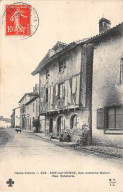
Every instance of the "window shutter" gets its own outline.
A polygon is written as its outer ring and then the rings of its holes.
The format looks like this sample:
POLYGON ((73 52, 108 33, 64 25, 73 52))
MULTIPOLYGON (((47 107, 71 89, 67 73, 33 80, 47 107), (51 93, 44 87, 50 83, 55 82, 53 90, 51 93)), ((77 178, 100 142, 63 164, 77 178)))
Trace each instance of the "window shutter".
POLYGON ((97 109, 97 129, 104 129, 105 127, 105 119, 104 121, 105 117, 104 115, 105 111, 104 108, 99 108, 101 109, 97 109))
POLYGON ((63 83, 63 98, 65 98, 65 83, 63 83))
POLYGON ((56 97, 55 99, 56 90, 56 86, 53 86, 53 102, 55 105, 56 97))
POLYGON ((71 96, 72 84, 72 78, 70 78, 68 82, 68 104, 71 104, 71 96))
POLYGON ((68 81, 65 81, 65 106, 67 106, 68 96, 68 81))
POLYGON ((56 84, 56 96, 58 96, 58 84, 56 84))
POLYGON ((79 104, 79 100, 80 92, 80 75, 78 75, 77 78, 77 83, 76 96, 76 104, 79 104))
POLYGON ((72 80, 72 93, 73 95, 76 91, 76 77, 73 77, 72 80))
POLYGON ((53 86, 51 86, 51 107, 53 103, 53 86))
POLYGON ((48 109, 50 109, 51 105, 51 87, 49 87, 48 90, 48 109))

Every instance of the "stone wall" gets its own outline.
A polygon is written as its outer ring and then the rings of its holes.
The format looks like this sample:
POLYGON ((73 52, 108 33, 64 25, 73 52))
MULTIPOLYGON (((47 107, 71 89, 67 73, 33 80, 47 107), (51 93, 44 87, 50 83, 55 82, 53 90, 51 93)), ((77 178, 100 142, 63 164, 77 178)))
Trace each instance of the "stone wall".
POLYGON ((109 39, 104 42, 100 42, 99 44, 95 46, 94 52, 93 67, 93 78, 92 99, 92 130, 93 142, 97 142, 101 144, 112 145, 121 147, 122 145, 122 141, 123 135, 118 135, 116 131, 112 132, 114 133, 106 134, 104 133, 104 129, 97 129, 97 109, 112 105, 118 105, 123 104, 123 85, 120 85, 120 59, 123 58, 123 38, 119 36, 120 37, 114 37, 109 39))
POLYGON ((70 132, 68 133, 71 135, 72 139, 73 142, 77 142, 78 138, 79 140, 82 134, 82 125, 87 124, 85 125, 89 125, 89 111, 87 110, 83 111, 85 110, 76 110, 76 111, 72 111, 56 114, 48 116, 46 116, 46 121, 45 132, 48 137, 49 135, 49 119, 52 118, 53 118, 53 136, 56 137, 57 137, 57 120, 59 116, 63 116, 65 120, 65 129, 60 132, 63 133, 64 133, 64 131, 70 132), (77 128, 72 128, 71 130, 70 124, 71 116, 74 116, 72 115, 77 115, 78 117, 78 123, 77 128))

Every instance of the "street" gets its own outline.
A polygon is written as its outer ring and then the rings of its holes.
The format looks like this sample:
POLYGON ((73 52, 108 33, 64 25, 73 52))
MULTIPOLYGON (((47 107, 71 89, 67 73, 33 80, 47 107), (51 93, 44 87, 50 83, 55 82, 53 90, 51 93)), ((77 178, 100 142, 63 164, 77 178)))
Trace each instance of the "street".
POLYGON ((45 140, 31 133, 21 132, 23 133, 17 133, 12 129, 7 129, 3 130, 0 130, 0 175, 3 177, 0 180, 0 190, 3 191, 7 190, 12 191, 21 191, 22 188, 25 191, 72 191, 89 191, 95 189, 95 184, 97 187, 97 191, 104 190, 105 185, 105 191, 116 191, 117 189, 121 189, 121 182, 123 178, 123 175, 121 171, 122 164, 121 163, 121 159, 104 157, 97 156, 93 154, 91 155, 86 152, 80 152, 73 149, 57 146, 53 143, 45 140), (6 181, 11 177, 15 182, 12 189, 7 187, 6 181), (115 179, 116 183, 114 187, 110 186, 109 179, 115 179), (35 185, 30 185, 32 183, 35 185))

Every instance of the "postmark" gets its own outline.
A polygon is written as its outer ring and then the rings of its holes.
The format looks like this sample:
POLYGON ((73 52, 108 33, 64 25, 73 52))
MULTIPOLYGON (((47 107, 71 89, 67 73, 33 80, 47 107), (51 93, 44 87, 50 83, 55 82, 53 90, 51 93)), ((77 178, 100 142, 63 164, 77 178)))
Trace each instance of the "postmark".
POLYGON ((32 36, 37 30, 39 25, 39 18, 37 13, 35 9, 30 5, 25 3, 19 2, 18 3, 10 4, 12 5, 7 4, 5 10, 4 14, 3 15, 3 21, 2 21, 4 24, 5 36, 8 37, 15 37, 25 39, 32 36))

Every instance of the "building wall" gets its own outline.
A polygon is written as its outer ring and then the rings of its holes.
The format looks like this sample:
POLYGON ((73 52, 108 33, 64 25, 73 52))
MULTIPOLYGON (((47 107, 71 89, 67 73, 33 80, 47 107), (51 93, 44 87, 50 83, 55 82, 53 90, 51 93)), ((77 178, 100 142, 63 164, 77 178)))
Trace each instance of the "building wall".
POLYGON ((49 132, 49 126, 50 126, 49 122, 50 118, 53 118, 53 135, 54 137, 58 137, 58 131, 57 133, 58 125, 57 121, 60 116, 63 116, 65 121, 65 125, 63 131, 62 129, 60 133, 64 133, 64 131, 70 132, 68 133, 71 135, 72 139, 72 141, 76 142, 76 141, 81 138, 80 137, 82 134, 82 125, 86 124, 87 126, 89 122, 89 111, 87 110, 84 111, 80 110, 74 110, 72 111, 66 112, 62 112, 58 114, 54 114, 47 116, 46 115, 45 128, 45 134, 47 135, 51 134, 49 132), (77 127, 71 128, 71 118, 73 115, 77 115, 77 127))
POLYGON ((47 81, 46 79, 46 69, 41 70, 40 77, 40 87, 44 87, 46 85, 53 85, 60 82, 65 81, 63 80, 67 79, 73 75, 74 75, 80 72, 81 58, 81 49, 82 48, 78 47, 77 48, 72 51, 71 51, 67 54, 65 54, 59 59, 64 60, 65 60, 66 68, 64 69, 64 73, 60 72, 59 71, 59 61, 57 60, 45 68, 49 69, 49 72, 50 76, 49 76, 47 81), (54 76, 55 74, 55 78, 54 76))
POLYGON ((11 123, 10 123, 6 121, 0 120, 0 128, 7 128, 11 126, 11 123))
POLYGON ((16 108, 15 111, 15 127, 20 127, 20 107, 18 108, 16 108))
POLYGON ((24 116, 25 112, 25 103, 29 101, 31 97, 28 95, 26 95, 22 100, 20 103, 20 126, 23 130, 25 128, 26 124, 26 122, 24 121, 26 121, 24 116))
POLYGON ((123 58, 123 38, 119 36, 120 37, 114 37, 109 39, 104 42, 100 42, 99 44, 95 46, 94 52, 93 67, 93 78, 92 99, 92 130, 93 142, 97 142, 101 144, 112 145, 121 147, 122 145, 122 141, 123 135, 119 134, 116 133, 118 133, 117 129, 116 131, 111 131, 111 129, 107 135, 106 130, 104 134, 104 128, 102 129, 97 129, 97 109, 103 108, 112 105, 119 105, 123 104, 123 85, 120 85, 120 59, 123 58))
POLYGON ((79 47, 72 51, 60 58, 60 59, 65 61, 65 67, 66 67, 63 72, 59 72, 59 60, 58 60, 51 64, 50 65, 49 67, 44 67, 46 68, 42 70, 39 77, 40 85, 40 111, 41 113, 44 112, 51 110, 55 110, 62 109, 68 107, 78 107, 79 103, 79 96, 80 80, 80 76, 81 56, 81 48, 79 47), (64 82, 65 88, 65 97, 60 99, 58 99, 58 84, 62 82, 64 82), (74 80, 75 89, 76 93, 71 95, 71 84, 73 81, 74 80), (48 102, 46 102, 46 88, 48 88, 48 102), (49 76, 47 80, 46 78, 46 69, 50 70, 49 71, 49 76), (70 95, 66 94, 69 93, 70 95))
POLYGON ((41 114, 39 118, 40 122, 40 132, 46 133, 44 132, 46 132, 45 129, 45 124, 46 120, 45 116, 41 116, 41 114))
MULTIPOLYGON (((91 131, 91 122, 90 118, 91 98, 92 88, 91 90, 92 80, 92 73, 93 53, 93 49, 92 45, 82 45, 75 48, 71 51, 64 55, 62 58, 65 59, 65 68, 63 73, 59 72, 59 63, 57 62, 53 64, 51 64, 51 69, 49 66, 49 73, 50 75, 48 80, 46 80, 46 69, 41 71, 39 81, 40 79, 40 114, 44 114, 46 116, 45 125, 46 134, 49 135, 49 117, 53 115, 53 132, 56 137, 57 135, 57 118, 59 117, 59 113, 63 114, 65 118, 65 130, 70 130, 70 120, 71 114, 75 113, 77 109, 81 110, 77 111, 78 115, 78 120, 79 120, 77 128, 70 131, 71 134, 72 132, 72 139, 74 139, 74 133, 80 137, 80 132, 82 129, 82 124, 85 123, 91 131), (62 82, 64 82, 64 98, 59 98, 58 95, 58 84, 62 82), (46 98, 45 96, 46 92, 46 88, 48 88, 48 102, 46 102, 46 98)), ((44 126, 44 122, 43 125, 41 126, 44 126)))
POLYGON ((11 128, 14 128, 15 126, 15 116, 14 111, 11 116, 11 128))
POLYGON ((27 125, 26 112, 26 108, 25 104, 32 98, 35 97, 31 95, 30 97, 30 95, 26 95, 22 100, 20 103, 20 127, 23 129, 25 129, 27 125))
POLYGON ((25 111, 26 115, 26 129, 34 130, 33 129, 33 123, 32 123, 34 119, 38 119, 39 113, 39 98, 36 99, 27 105, 26 106, 26 113, 25 111))

